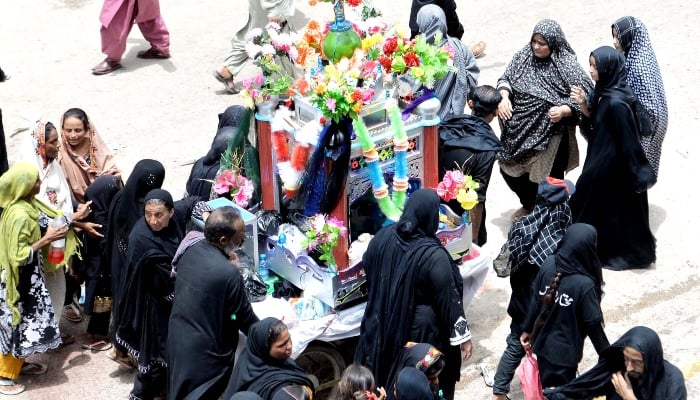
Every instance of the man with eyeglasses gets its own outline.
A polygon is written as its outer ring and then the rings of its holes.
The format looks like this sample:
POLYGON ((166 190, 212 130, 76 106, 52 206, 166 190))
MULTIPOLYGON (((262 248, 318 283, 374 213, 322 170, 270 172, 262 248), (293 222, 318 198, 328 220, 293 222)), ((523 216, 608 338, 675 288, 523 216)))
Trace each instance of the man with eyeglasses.
POLYGON ((598 364, 566 385, 544 391, 546 398, 550 400, 559 399, 591 399, 597 396, 605 396, 609 400, 686 400, 687 396, 684 377, 678 368, 664 359, 661 342, 656 332, 647 327, 639 326, 631 329, 602 353, 598 364))

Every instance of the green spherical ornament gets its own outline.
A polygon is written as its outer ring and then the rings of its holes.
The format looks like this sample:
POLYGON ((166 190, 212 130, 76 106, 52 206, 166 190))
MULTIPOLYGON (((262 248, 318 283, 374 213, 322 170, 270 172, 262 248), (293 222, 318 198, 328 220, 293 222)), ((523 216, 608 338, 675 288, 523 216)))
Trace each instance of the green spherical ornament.
POLYGON ((355 49, 360 48, 362 44, 360 37, 351 25, 349 28, 342 30, 334 30, 332 26, 322 42, 322 47, 323 53, 327 60, 333 63, 336 63, 344 57, 350 58, 354 53, 355 49))

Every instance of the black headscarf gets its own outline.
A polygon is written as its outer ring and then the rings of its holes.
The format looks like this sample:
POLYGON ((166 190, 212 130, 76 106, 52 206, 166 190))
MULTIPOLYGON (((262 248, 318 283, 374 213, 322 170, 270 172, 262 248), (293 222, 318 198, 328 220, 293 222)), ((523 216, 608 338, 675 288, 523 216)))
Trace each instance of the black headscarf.
POLYGON ((144 199, 144 204, 151 200, 160 200, 164 202, 165 207, 169 210, 173 209, 174 205, 173 199, 171 194, 167 191, 163 189, 157 188, 159 189, 153 189, 149 191, 144 199))
MULTIPOLYGON (((409 367, 418 371, 425 376, 425 372, 444 357, 443 353, 430 344, 426 343, 414 343, 410 342, 403 348, 395 362, 392 366, 389 374, 388 387, 391 388, 398 384, 397 380, 401 371, 405 368, 409 367)), ((392 390, 388 397, 391 399, 395 398, 392 390)), ((400 396, 398 399, 402 399, 400 396)))
POLYGON ((89 217, 91 221, 102 225, 104 230, 107 224, 110 206, 113 199, 121 188, 121 179, 114 175, 102 175, 95 180, 86 190, 84 195, 85 201, 92 201, 91 207, 92 211, 89 217))
POLYGON ((186 191, 188 195, 199 196, 208 199, 211 191, 212 183, 207 181, 215 178, 217 173, 220 168, 220 162, 221 156, 227 148, 229 143, 239 129, 234 126, 224 126, 218 130, 206 155, 196 161, 191 170, 190 175, 186 183, 186 191))
POLYGON ((435 235, 439 225, 439 209, 440 201, 435 191, 428 189, 419 189, 411 195, 405 206, 401 217, 397 224, 397 231, 400 237, 405 240, 419 239, 423 237, 428 240, 433 239, 437 244, 441 244, 435 235))
POLYGON ((269 337, 272 326, 280 322, 277 318, 268 317, 252 325, 248 333, 246 346, 236 361, 224 398, 229 398, 235 393, 242 391, 250 391, 256 393, 266 400, 270 400, 277 390, 283 387, 295 384, 303 385, 313 388, 313 384, 302 369, 290 358, 282 361, 272 358, 269 353, 270 349, 269 337))
MULTIPOLYGON (((450 262, 451 258, 436 236, 439 220, 439 208, 440 200, 435 191, 428 189, 420 189, 411 194, 406 204, 401 217, 397 223, 381 229, 370 242, 369 246, 363 257, 363 261, 369 285, 369 294, 366 311, 362 323, 360 339, 354 362, 365 365, 373 371, 378 386, 387 385, 389 369, 408 340, 410 335, 416 308, 415 300, 416 286, 422 268, 428 267, 432 258, 439 252, 443 252, 445 262, 450 262)), ((460 294, 463 287, 457 288, 460 294)))
POLYGON ((234 105, 228 107, 223 113, 219 114, 219 122, 218 129, 229 126, 232 127, 238 127, 240 123, 242 117, 246 110, 246 107, 238 105, 234 105))
POLYGON ((163 166, 159 161, 150 159, 145 159, 139 161, 135 166, 124 187, 115 197, 111 205, 109 216, 110 222, 110 229, 114 229, 117 235, 116 239, 128 237, 129 232, 135 223, 144 213, 143 205, 145 196, 150 190, 162 187, 165 176, 165 170, 163 166))
POLYGON ((620 52, 609 46, 602 46, 595 50, 591 54, 595 60, 598 73, 598 80, 595 85, 594 96, 591 96, 590 105, 592 114, 596 108, 601 97, 617 95, 623 98, 631 105, 637 100, 634 94, 627 84, 627 75, 624 67, 625 61, 624 55, 620 52))
POLYGON ((641 386, 635 388, 636 398, 646 400, 683 399, 687 396, 682 376, 675 366, 664 360, 662 345, 660 339, 655 331, 647 327, 638 326, 629 330, 603 352, 597 364, 591 369, 578 377, 568 384, 552 389, 545 390, 548 399, 577 399, 590 398, 601 395, 609 395, 608 399, 619 399, 614 390, 610 381, 613 373, 625 371, 623 352, 625 347, 630 347, 642 353, 644 360, 644 372, 641 386), (669 391, 674 391, 678 396, 669 397, 669 391))
MULTIPOLYGON (((405 367, 400 372, 396 381, 395 390, 396 388, 396 398, 402 400, 433 400, 434 398, 428 379, 422 372, 412 367, 405 367)), ((392 393, 394 389, 393 387, 389 389, 392 393)))
POLYGON ((597 231, 593 226, 581 223, 576 223, 569 227, 560 243, 555 259, 556 270, 564 277, 577 274, 584 275, 590 278, 595 284, 598 297, 600 299, 602 295, 602 287, 603 283, 601 263, 597 255, 597 231))

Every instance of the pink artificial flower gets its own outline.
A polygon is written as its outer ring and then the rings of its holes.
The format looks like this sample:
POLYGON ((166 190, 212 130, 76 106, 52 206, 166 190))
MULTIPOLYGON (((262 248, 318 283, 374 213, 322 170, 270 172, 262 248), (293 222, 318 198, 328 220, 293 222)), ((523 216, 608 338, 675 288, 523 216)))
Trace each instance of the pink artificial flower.
POLYGON ((258 75, 253 78, 253 83, 258 86, 262 86, 264 84, 265 78, 263 75, 258 75))
POLYGON ((251 29, 246 36, 246 37, 248 40, 252 40, 256 38, 262 34, 262 29, 260 28, 253 28, 255 29, 251 29))
POLYGON ((247 54, 250 59, 255 59, 260 52, 262 51, 262 46, 256 44, 252 42, 248 42, 245 46, 245 50, 247 54))
POLYGON ((363 103, 369 103, 372 99, 375 93, 373 88, 368 88, 364 90, 363 90, 361 94, 361 99, 363 103))
POLYGON ((329 111, 334 112, 336 108, 336 100, 333 98, 328 98, 326 101, 326 107, 327 107, 329 111))
POLYGON ((326 222, 325 220, 325 216, 322 214, 317 214, 312 217, 310 221, 311 227, 314 231, 318 233, 322 232, 324 226, 326 222))
POLYGON ((334 227, 339 229, 342 235, 348 230, 344 227, 344 223, 340 220, 334 216, 329 218, 328 223, 330 225, 334 227))
POLYGON ((298 59, 299 52, 298 54, 298 49, 295 47, 291 47, 288 52, 289 56, 289 57, 292 61, 296 61, 297 57, 298 59))
POLYGON ((251 79, 247 78, 246 78, 242 81, 242 85, 244 89, 250 90, 252 83, 251 79))
POLYGON ((244 177, 239 175, 238 178, 238 190, 234 198, 236 204, 242 207, 247 207, 252 196, 254 189, 252 182, 244 177))
POLYGON ((276 51, 273 45, 271 44, 264 44, 262 47, 262 53, 265 55, 275 55, 276 53, 276 51))
POLYGON ((454 59, 455 55, 455 52, 453 47, 448 44, 446 44, 442 46, 443 49, 447 51, 450 55, 450 59, 454 59))
POLYGON ((232 171, 228 170, 225 170, 218 176, 215 182, 215 186, 214 188, 217 194, 225 194, 230 192, 230 188, 235 186, 235 177, 232 171))
POLYGON ((436 191, 440 198, 444 201, 449 201, 456 198, 447 188, 444 182, 439 182, 437 186, 436 191))

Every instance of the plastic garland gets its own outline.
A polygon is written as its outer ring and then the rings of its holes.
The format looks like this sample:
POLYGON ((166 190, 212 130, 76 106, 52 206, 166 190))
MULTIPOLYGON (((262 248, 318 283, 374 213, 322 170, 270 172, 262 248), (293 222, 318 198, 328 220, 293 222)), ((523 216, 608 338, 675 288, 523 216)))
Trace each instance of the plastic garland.
POLYGON ((288 136, 289 134, 287 130, 279 128, 272 132, 272 139, 273 149, 276 157, 278 173, 282 181, 285 194, 287 198, 294 198, 298 191, 303 173, 305 171, 312 143, 316 141, 318 136, 319 125, 317 121, 313 121, 302 128, 297 134, 291 152, 289 151, 288 136))
POLYGON ((408 172, 407 153, 409 145, 400 112, 397 104, 393 102, 388 108, 391 125, 394 129, 394 135, 395 171, 393 181, 392 195, 389 197, 389 189, 384 179, 379 162, 379 155, 366 127, 361 117, 352 122, 361 145, 368 168, 374 196, 381 210, 385 216, 395 222, 399 220, 406 201, 406 194, 408 187, 408 172))

